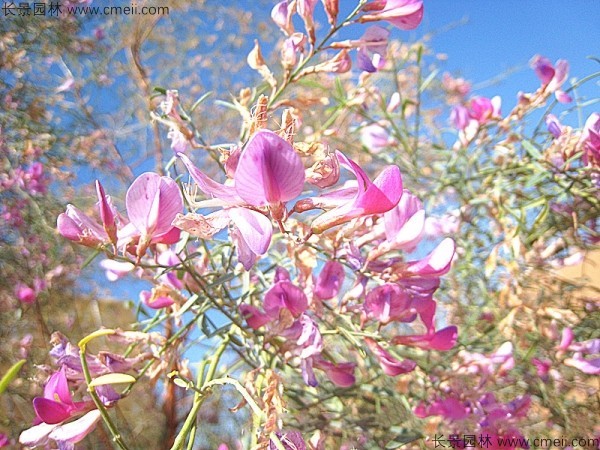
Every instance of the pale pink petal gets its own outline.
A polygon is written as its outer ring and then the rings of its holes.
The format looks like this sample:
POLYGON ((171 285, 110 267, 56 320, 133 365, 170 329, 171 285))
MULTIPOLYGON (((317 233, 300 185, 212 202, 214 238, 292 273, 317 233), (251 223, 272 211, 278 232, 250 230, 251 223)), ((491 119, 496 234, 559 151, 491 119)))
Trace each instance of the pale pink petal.
POLYGON ((272 222, 264 215, 256 211, 245 208, 233 208, 228 210, 229 216, 233 222, 235 227, 239 230, 244 241, 250 250, 257 255, 262 255, 266 253, 270 244, 273 230, 272 222))
POLYGON ((358 19, 361 22, 366 22, 382 20, 386 20, 399 28, 405 30, 410 30, 416 28, 422 20, 423 16, 423 0, 388 0, 385 2, 374 2, 375 6, 372 8, 366 8, 366 10, 375 10, 376 12, 364 15, 358 19), (386 5, 381 8, 382 4, 386 5))
POLYGON ((289 143, 271 131, 261 130, 252 137, 242 152, 234 178, 236 190, 240 197, 252 206, 268 206, 292 200, 301 194, 305 178, 304 166, 299 156, 289 143))
POLYGON ((49 435, 49 438, 61 443, 61 442, 65 443, 74 444, 84 439, 95 427, 101 416, 100 411, 94 410, 89 412, 80 418, 72 422, 57 427, 52 430, 49 435))
POLYGON ((402 180, 398 166, 387 166, 372 183, 365 172, 354 162, 338 151, 336 153, 341 164, 353 172, 357 179, 357 191, 353 199, 332 210, 325 213, 315 219, 311 226, 316 234, 334 226, 339 225, 355 218, 368 215, 385 213, 397 205, 402 195, 402 180))
POLYGON ((314 362, 315 367, 325 371, 326 374, 331 381, 338 386, 343 387, 350 387, 355 384, 356 379, 354 373, 357 364, 351 362, 335 364, 321 358, 316 358, 314 362))
POLYGON ((455 252, 455 242, 450 238, 446 238, 428 255, 421 260, 408 263, 406 271, 421 276, 439 276, 448 272, 455 252))
POLYGON ((591 359, 587 360, 580 356, 576 355, 575 357, 565 359, 564 362, 565 365, 573 367, 579 370, 584 373, 592 375, 600 375, 600 358, 591 359))
POLYGON ((230 219, 227 210, 221 210, 205 216, 196 213, 178 214, 173 221, 173 225, 182 230, 187 232, 191 235, 203 239, 210 239, 217 233, 229 225, 230 219))
POLYGON ((19 437, 19 443, 24 445, 28 447, 34 447, 45 444, 48 439, 48 435, 58 426, 52 424, 42 423, 25 430, 21 433, 19 437))
POLYGON ((190 175, 200 189, 204 193, 212 198, 214 197, 223 201, 228 205, 239 205, 244 203, 237 193, 234 187, 225 185, 218 183, 211 179, 196 167, 187 156, 183 154, 178 154, 179 157, 186 167, 190 175))
POLYGON ((178 185, 171 179, 151 172, 147 172, 139 176, 132 184, 126 193, 126 206, 128 215, 131 222, 144 236, 158 236, 171 231, 174 217, 183 210, 183 199, 178 185))

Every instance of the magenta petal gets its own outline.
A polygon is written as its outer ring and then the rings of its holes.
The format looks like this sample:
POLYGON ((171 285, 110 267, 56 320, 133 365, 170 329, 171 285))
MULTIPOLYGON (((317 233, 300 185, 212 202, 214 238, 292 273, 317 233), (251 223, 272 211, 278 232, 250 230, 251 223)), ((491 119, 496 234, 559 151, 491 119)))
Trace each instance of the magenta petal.
POLYGON ((139 176, 131 185, 126 194, 126 206, 128 215, 131 222, 144 236, 157 236, 169 232, 172 228, 172 223, 177 214, 183 211, 183 199, 178 186, 171 178, 162 177, 154 173, 148 172, 139 176))
POLYGON ((325 265, 316 280, 314 288, 314 293, 316 297, 322 300, 328 300, 336 296, 341 288, 345 277, 345 272, 342 264, 334 260, 330 260, 325 265))
POLYGON ((67 405, 47 398, 37 397, 33 401, 33 406, 37 416, 45 423, 50 424, 57 424, 62 422, 71 416, 71 408, 67 405))
POLYGON ((397 205, 402 195, 402 180, 398 166, 387 166, 372 183, 365 172, 354 162, 338 151, 336 154, 341 165, 353 172, 357 179, 357 189, 353 199, 319 216, 312 222, 311 226, 314 233, 320 233, 334 226, 342 224, 355 218, 373 214, 379 214, 387 212, 397 205))
POLYGON ((101 220, 104 228, 107 233, 111 239, 111 241, 116 243, 117 239, 117 231, 114 214, 107 197, 101 184, 97 179, 96 183, 96 187, 97 195, 99 199, 99 207, 101 220))
POLYGON ((239 230, 245 242, 251 251, 257 255, 262 255, 266 253, 270 244, 273 230, 272 223, 265 215, 247 208, 233 208, 228 210, 230 219, 239 230))
POLYGON ((424 258, 422 260, 410 262, 406 270, 411 273, 422 276, 440 276, 448 272, 455 252, 455 246, 454 241, 450 238, 446 238, 428 255, 424 258))
POLYGON ((574 339, 574 334, 571 328, 567 327, 565 327, 562 331, 561 337, 561 341, 558 347, 557 346, 557 350, 562 350, 562 351, 566 350, 570 346, 574 339))
POLYGON ((245 304, 241 304, 239 307, 240 311, 246 322, 250 327, 256 330, 272 320, 272 318, 262 312, 257 308, 251 305, 245 304))
POLYGON ((92 410, 80 418, 67 424, 56 427, 49 433, 49 438, 61 443, 75 444, 85 438, 95 427, 101 416, 100 411, 96 410, 92 410))
POLYGON ((298 197, 302 193, 305 177, 304 166, 299 156, 289 143, 271 131, 261 130, 254 134, 242 152, 234 178, 236 190, 240 197, 253 206, 266 206, 281 203, 298 197))
POLYGON ((377 214, 384 213, 395 207, 398 203, 402 194, 402 183, 400 171, 397 166, 387 166, 368 188, 364 194, 355 202, 355 207, 360 208, 364 208, 365 214, 377 214))
POLYGON ((183 154, 178 155, 188 170, 192 178, 196 183, 202 192, 211 197, 215 197, 224 201, 229 205, 238 205, 244 203, 237 193, 234 187, 221 184, 211 179, 196 167, 187 156, 183 154))
POLYGON ((348 362, 336 364, 330 361, 326 360, 319 356, 314 359, 314 366, 326 372, 329 379, 335 384, 341 387, 351 387, 355 382, 355 377, 354 372, 356 367, 355 363, 348 362))
POLYGON ((279 317, 279 312, 281 308, 287 308, 296 318, 308 308, 308 301, 306 296, 300 288, 288 281, 284 281, 276 284, 266 292, 264 299, 263 307, 265 311, 270 317, 277 318, 279 317))
POLYGON ((388 352, 380 346, 377 342, 370 338, 365 338, 365 341, 370 349, 377 358, 385 374, 389 376, 395 376, 413 371, 416 367, 416 362, 409 360, 400 361, 395 358, 388 352))
POLYGON ((413 346, 425 349, 439 350, 443 351, 452 349, 456 343, 458 335, 457 326, 449 326, 432 334, 397 336, 392 339, 392 343, 396 345, 399 344, 413 346))
POLYGON ((429 348, 436 350, 444 351, 452 349, 455 345, 458 337, 458 331, 456 326, 450 326, 436 332, 430 342, 429 348))
POLYGON ((60 370, 54 373, 49 379, 44 388, 44 396, 46 399, 59 400, 63 403, 68 404, 72 404, 72 398, 68 386, 68 382, 66 376, 65 367, 63 366, 60 370))

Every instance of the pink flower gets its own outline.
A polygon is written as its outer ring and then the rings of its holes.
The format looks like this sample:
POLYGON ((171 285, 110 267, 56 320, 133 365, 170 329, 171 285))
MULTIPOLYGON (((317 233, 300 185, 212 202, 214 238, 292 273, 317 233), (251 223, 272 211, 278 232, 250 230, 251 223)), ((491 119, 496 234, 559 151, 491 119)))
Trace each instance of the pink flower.
POLYGON ((376 319, 384 325, 392 321, 403 321, 408 322, 416 319, 416 311, 411 308, 411 297, 403 290, 398 285, 387 283, 370 291, 366 298, 363 306, 367 317, 376 319))
POLYGON ((29 304, 33 304, 37 297, 37 292, 30 287, 24 284, 19 282, 15 288, 15 294, 18 300, 23 303, 29 304))
POLYGON ((556 116, 552 114, 548 114, 546 117, 545 121, 548 131, 557 139, 561 136, 562 130, 562 126, 560 122, 556 116))
POLYGON ((480 125, 484 124, 493 119, 497 119, 501 118, 501 114, 500 110, 501 106, 501 99, 498 95, 490 99, 484 97, 477 96, 472 98, 469 103, 469 117, 477 121, 480 125))
POLYGON ((408 190, 404 190, 399 202, 397 206, 384 214, 383 219, 385 231, 385 238, 373 251, 369 253, 367 260, 374 261, 382 255, 391 251, 403 249, 408 251, 412 251, 420 241, 423 234, 425 219, 425 213, 421 201, 408 190))
POLYGON ((450 326, 435 332, 429 332, 423 335, 411 335, 397 336, 391 339, 394 345, 398 345, 398 344, 418 347, 424 349, 428 349, 444 351, 452 349, 455 345, 457 340, 458 334, 456 326, 450 326))
POLYGON ((415 408, 415 414, 417 417, 424 418, 433 415, 441 416, 450 420, 462 420, 469 416, 469 410, 465 405, 465 403, 454 397, 448 397, 442 400, 435 400, 428 406, 421 404, 415 408))
POLYGON ((274 319, 278 319, 280 309, 285 308, 291 312, 294 317, 300 316, 308 307, 308 301, 304 292, 290 281, 284 280, 277 283, 267 291, 264 297, 263 307, 267 315, 274 319))
POLYGON ((295 11, 295 6, 291 9, 287 0, 285 0, 276 4, 273 8, 271 12, 271 18, 277 25, 285 34, 290 35, 294 32, 294 29, 291 18, 295 11))
POLYGON ((101 220, 101 225, 96 221, 88 216, 73 205, 68 205, 65 213, 60 214, 57 220, 57 231, 64 237, 85 246, 94 247, 105 244, 117 242, 117 232, 116 213, 112 204, 109 196, 105 195, 103 188, 99 181, 96 181, 96 188, 98 199, 98 214, 101 220))
POLYGON ((324 266, 315 281, 314 289, 313 290, 315 297, 321 300, 328 300, 336 296, 340 290, 344 281, 345 275, 344 268, 341 263, 330 259, 324 266))
POLYGON ((349 187, 344 188, 316 197, 304 199, 298 202, 295 207, 296 211, 300 212, 315 208, 330 209, 315 219, 311 224, 312 232, 318 234, 330 228, 347 222, 353 219, 374 214, 381 214, 387 212, 397 205, 402 194, 402 181, 400 171, 397 166, 387 166, 373 182, 368 177, 364 171, 354 162, 345 157, 339 150, 337 156, 341 164, 353 173, 357 178, 356 183, 349 187))
POLYGON ((376 154, 396 143, 395 139, 391 137, 386 128, 376 123, 375 123, 365 126, 360 129, 360 135, 361 143, 371 151, 376 154))
POLYGON ((360 39, 360 45, 358 48, 358 67, 364 71, 372 73, 384 67, 389 34, 388 30, 379 26, 370 26, 360 39))
POLYGON ((225 206, 225 210, 218 211, 205 217, 198 214, 177 217, 175 222, 176 226, 199 237, 208 238, 230 223, 234 223, 231 235, 235 243, 239 260, 248 271, 255 262, 258 256, 266 253, 271 240, 272 228, 270 220, 255 208, 268 208, 271 217, 279 223, 287 217, 286 202, 300 195, 303 188, 305 177, 304 167, 300 158, 289 143, 271 131, 261 130, 254 134, 241 153, 235 172, 233 186, 217 183, 203 173, 183 154, 178 155, 187 168, 191 176, 201 190, 212 199, 200 203, 201 206, 225 206))
POLYGON ((452 108, 450 116, 450 120, 454 127, 459 130, 464 130, 469 123, 469 111, 465 106, 461 105, 457 105, 452 108))
POLYGON ((547 58, 540 55, 535 55, 530 62, 530 65, 542 83, 542 86, 546 92, 553 93, 559 102, 564 103, 568 103, 572 101, 571 97, 566 93, 560 89, 568 77, 569 65, 566 60, 558 60, 555 67, 547 58))
POLYGON ((300 33, 294 33, 284 41, 282 46, 281 55, 281 60, 283 67, 290 68, 296 65, 298 58, 298 53, 302 53, 304 50, 304 46, 306 42, 306 38, 304 34, 300 33))
POLYGON ((349 387, 355 384, 356 379, 354 373, 356 367, 355 363, 348 362, 335 364, 320 357, 313 358, 313 366, 324 371, 329 379, 338 386, 343 387, 349 387))
MULTIPOLYGON (((285 450, 306 450, 307 448, 306 444, 300 432, 298 431, 288 431, 284 432, 276 432, 276 434, 279 439, 285 450)), ((272 439, 269 442, 268 450, 276 450, 279 448, 272 439)))
POLYGON ((384 349, 374 340, 370 338, 364 338, 367 345, 371 351, 377 358, 385 374, 389 376, 395 376, 413 371, 416 367, 416 362, 408 359, 400 361, 393 357, 389 352, 384 349))
POLYGON ((59 424, 75 414, 93 406, 93 402, 73 402, 68 385, 64 365, 60 370, 52 375, 46 384, 43 397, 35 397, 33 401, 33 405, 37 418, 42 422, 49 424, 59 424))
POLYGON ((118 261, 110 259, 105 259, 100 262, 100 266, 105 270, 106 277, 109 281, 113 282, 118 280, 122 278, 133 271, 136 267, 130 262, 122 261, 118 261))
POLYGON ((22 432, 18 442, 28 447, 33 447, 46 444, 49 439, 55 441, 61 449, 73 448, 74 445, 84 439, 95 427, 101 416, 99 410, 92 410, 73 422, 65 424, 52 424, 42 423, 22 432))
POLYGON ((384 20, 401 29, 406 30, 410 30, 415 28, 421 23, 423 16, 423 0, 376 0, 364 6, 363 10, 369 12, 361 16, 358 20, 360 23, 375 21, 384 20))
POLYGON ((96 190, 99 201, 98 205, 99 207, 100 216, 103 227, 111 242, 117 244, 117 231, 116 216, 113 210, 113 208, 110 202, 110 198, 106 195, 100 182, 96 179, 96 190))
POLYGON ((588 118, 585 123, 579 140, 577 145, 583 152, 583 160, 584 164, 598 168, 600 168, 600 113, 593 113, 588 118))
POLYGON ((162 177, 156 173, 148 172, 139 176, 128 189, 126 196, 126 208, 130 223, 123 228, 119 234, 119 247, 139 239, 137 254, 138 258, 144 255, 146 250, 151 243, 171 243, 179 238, 178 230, 171 225, 177 214, 183 210, 183 198, 178 185, 175 181, 167 177, 162 177))

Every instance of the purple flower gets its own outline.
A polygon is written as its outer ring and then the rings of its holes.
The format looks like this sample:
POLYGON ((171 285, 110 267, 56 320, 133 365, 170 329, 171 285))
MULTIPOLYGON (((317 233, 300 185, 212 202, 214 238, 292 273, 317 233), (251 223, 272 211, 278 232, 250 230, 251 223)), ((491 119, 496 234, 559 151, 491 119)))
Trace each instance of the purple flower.
POLYGON ((73 448, 74 445, 84 439, 95 427, 101 416, 99 410, 92 410, 73 422, 65 424, 52 424, 42 423, 26 430, 22 432, 19 438, 19 443, 29 447, 33 447, 44 444, 51 440, 55 441, 58 445, 60 449, 66 449, 73 448))
POLYGON ((331 260, 326 263, 316 279, 313 290, 315 297, 321 300, 329 300, 336 296, 340 290, 345 277, 344 269, 342 264, 333 260, 331 260))
POLYGON ((358 67, 364 71, 372 73, 384 67, 389 34, 388 30, 379 26, 370 26, 359 40, 360 44, 358 48, 358 67))
POLYGON ((583 160, 584 164, 598 168, 600 168, 600 113, 593 113, 588 118, 585 123, 579 140, 577 145, 583 152, 583 160))
POLYGON ((416 362, 408 359, 400 361, 393 357, 389 352, 384 349, 374 340, 370 338, 364 338, 367 345, 371 351, 377 358, 385 374, 389 376, 395 376, 413 371, 416 367, 416 362))
POLYGON ((66 377, 65 367, 63 366, 60 371, 56 372, 51 376, 46 384, 43 397, 35 397, 33 401, 33 406, 39 421, 49 424, 57 424, 62 422, 74 415, 93 406, 93 402, 73 402, 66 377))
POLYGON ((382 214, 394 208, 398 203, 402 194, 402 181, 400 171, 397 166, 387 166, 374 181, 370 180, 364 171, 354 162, 338 151, 337 156, 341 164, 356 176, 356 184, 315 197, 304 199, 298 202, 294 209, 299 212, 317 208, 330 209, 315 219, 311 225, 312 232, 318 234, 330 228, 347 222, 353 219, 374 214, 382 214))

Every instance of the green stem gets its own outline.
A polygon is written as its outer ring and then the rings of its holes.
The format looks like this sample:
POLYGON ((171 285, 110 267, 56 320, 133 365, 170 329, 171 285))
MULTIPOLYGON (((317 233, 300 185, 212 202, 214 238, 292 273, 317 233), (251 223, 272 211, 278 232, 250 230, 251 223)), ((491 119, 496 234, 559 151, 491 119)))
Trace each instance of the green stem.
MULTIPOLYGON (((208 387, 207 383, 211 382, 215 374, 218 363, 228 345, 231 337, 227 334, 213 356, 203 385, 201 390, 195 392, 193 405, 180 431, 176 437, 171 450, 178 450, 182 449, 185 441, 188 436, 191 436, 191 432, 195 424, 197 414, 206 396, 207 395, 202 395, 201 391, 208 387)), ((200 388, 200 382, 203 381, 203 374, 207 360, 206 360, 201 363, 197 377, 197 387, 200 388)), ((193 442, 191 438, 189 442, 193 442)))
POLYGON ((94 387, 90 388, 89 384, 93 381, 90 373, 85 355, 86 353, 86 346, 82 345, 80 348, 80 358, 83 372, 86 383, 88 386, 88 391, 101 415, 102 419, 109 430, 113 438, 113 440, 121 450, 129 450, 127 446, 124 442, 104 405, 98 396, 94 387))

